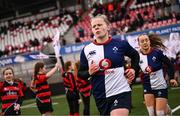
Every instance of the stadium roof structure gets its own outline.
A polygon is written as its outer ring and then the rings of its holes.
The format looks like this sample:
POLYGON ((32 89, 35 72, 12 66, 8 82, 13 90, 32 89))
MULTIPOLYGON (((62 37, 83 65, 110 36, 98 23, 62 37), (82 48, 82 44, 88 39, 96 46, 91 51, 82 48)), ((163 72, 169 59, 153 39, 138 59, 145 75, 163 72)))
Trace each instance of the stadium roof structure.
POLYGON ((53 8, 56 8, 56 0, 0 0, 0 20, 3 19, 11 18, 21 16, 21 15, 29 13, 30 14, 34 14, 38 12, 43 9, 51 8, 53 11, 53 8))

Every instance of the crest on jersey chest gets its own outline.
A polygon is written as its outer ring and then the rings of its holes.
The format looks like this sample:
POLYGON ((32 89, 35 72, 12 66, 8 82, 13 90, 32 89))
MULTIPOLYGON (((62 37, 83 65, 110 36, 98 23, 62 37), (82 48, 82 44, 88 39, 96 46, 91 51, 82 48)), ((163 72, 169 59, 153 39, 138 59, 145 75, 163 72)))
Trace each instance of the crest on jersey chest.
POLYGON ((113 52, 113 53, 117 53, 118 52, 118 48, 116 46, 112 48, 113 52))
POLYGON ((154 55, 152 58, 153 63, 154 62, 156 61, 156 57, 154 55))

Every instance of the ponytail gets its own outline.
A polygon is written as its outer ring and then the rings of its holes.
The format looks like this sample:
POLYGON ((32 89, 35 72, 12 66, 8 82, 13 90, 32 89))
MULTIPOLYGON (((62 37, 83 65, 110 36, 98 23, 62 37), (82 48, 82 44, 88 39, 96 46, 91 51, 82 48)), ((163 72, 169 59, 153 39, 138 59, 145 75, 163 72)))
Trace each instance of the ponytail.
POLYGON ((150 34, 148 35, 151 45, 152 48, 156 48, 160 49, 160 48, 164 50, 168 49, 167 48, 163 43, 161 38, 156 34, 152 33, 154 34, 150 34))

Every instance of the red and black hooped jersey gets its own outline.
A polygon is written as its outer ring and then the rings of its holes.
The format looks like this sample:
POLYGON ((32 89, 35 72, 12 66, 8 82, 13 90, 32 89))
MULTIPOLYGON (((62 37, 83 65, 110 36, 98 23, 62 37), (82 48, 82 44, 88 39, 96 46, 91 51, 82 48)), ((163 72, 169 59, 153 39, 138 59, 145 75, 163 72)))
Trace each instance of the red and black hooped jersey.
POLYGON ((39 101, 45 103, 50 102, 51 92, 49 86, 47 82, 47 78, 45 74, 40 74, 36 76, 34 81, 36 82, 34 82, 36 86, 36 98, 38 98, 38 100, 41 100, 39 101))
POLYGON ((20 84, 20 85, 22 89, 23 93, 25 93, 27 89, 27 87, 26 83, 18 79, 15 79, 14 81, 20 84))
POLYGON ((0 82, 0 93, 2 104, 2 112, 5 113, 3 112, 14 104, 16 103, 21 104, 22 104, 22 97, 24 96, 22 90, 22 89, 19 83, 15 82, 14 82, 11 84, 7 83, 9 82, 3 81, 5 82, 0 82))
POLYGON ((80 93, 84 95, 83 96, 87 97, 91 95, 91 85, 89 81, 88 80, 84 80, 80 78, 77 78, 77 87, 80 93))
POLYGON ((75 78, 76 77, 72 74, 74 73, 69 72, 65 72, 67 73, 64 73, 63 78, 63 83, 65 87, 66 88, 70 91, 76 91, 77 89, 75 78))

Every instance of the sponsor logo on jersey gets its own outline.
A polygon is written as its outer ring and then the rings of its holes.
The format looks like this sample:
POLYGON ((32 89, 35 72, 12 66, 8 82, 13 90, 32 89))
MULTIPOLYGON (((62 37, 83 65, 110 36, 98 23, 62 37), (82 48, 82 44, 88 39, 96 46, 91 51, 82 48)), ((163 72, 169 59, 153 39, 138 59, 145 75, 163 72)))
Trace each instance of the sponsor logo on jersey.
POLYGON ((99 63, 99 67, 103 70, 105 70, 111 67, 111 61, 108 59, 102 59, 99 63))
POLYGON ((139 64, 142 64, 143 62, 143 60, 140 60, 139 64))
POLYGON ((96 50, 92 50, 94 51, 90 51, 89 54, 91 56, 96 54, 96 50))

